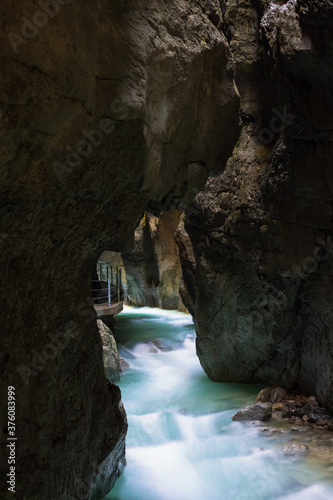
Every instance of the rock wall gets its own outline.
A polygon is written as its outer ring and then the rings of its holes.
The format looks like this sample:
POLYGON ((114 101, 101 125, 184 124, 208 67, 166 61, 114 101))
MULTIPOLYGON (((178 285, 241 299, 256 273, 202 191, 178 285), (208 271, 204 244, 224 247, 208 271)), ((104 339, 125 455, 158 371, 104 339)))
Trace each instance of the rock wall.
POLYGON ((195 253, 190 259, 183 237, 180 244, 185 285, 184 302, 195 314, 197 334, 197 351, 203 367, 213 381, 250 382, 269 384, 282 384, 288 388, 297 388, 309 394, 315 394, 322 404, 333 409, 333 345, 332 206, 333 169, 332 160, 333 101, 331 89, 332 75, 333 3, 308 0, 270 1, 230 0, 222 2, 224 9, 224 31, 228 38, 236 65, 236 81, 241 98, 242 133, 225 171, 218 178, 209 178, 204 194, 199 194, 187 212, 186 227, 195 253))
POLYGON ((97 324, 100 336, 102 341, 103 359, 104 370, 106 379, 112 383, 117 383, 120 379, 121 368, 120 367, 119 355, 116 342, 113 334, 109 327, 101 320, 97 320, 97 324))
MULTIPOLYGON (((125 289, 126 289, 127 285, 126 276, 124 270, 124 263, 120 252, 103 251, 99 258, 97 262, 97 270, 98 276, 96 278, 106 280, 107 278, 107 268, 113 267, 111 268, 116 271, 116 268, 121 269, 121 279, 125 289)), ((116 281, 116 277, 112 275, 112 282, 115 283, 116 281)))
POLYGON ((170 211, 162 213, 157 217, 145 214, 134 233, 134 241, 130 248, 123 253, 117 252, 104 251, 98 259, 97 267, 106 279, 106 267, 112 267, 114 273, 117 268, 122 270, 122 286, 125 304, 141 307, 157 307, 174 310, 186 311, 179 293, 179 288, 182 274, 178 246, 175 240, 175 233, 183 216, 183 211, 170 211))
POLYGON ((137 306, 147 306, 173 310, 185 310, 179 294, 179 287, 182 274, 178 248, 174 236, 182 216, 182 211, 173 211, 164 213, 157 217, 146 214, 135 232, 134 243, 133 247, 123 254, 123 258, 126 275, 126 285, 127 303, 137 306))
MULTIPOLYGON (((104 249, 124 251, 144 211, 153 213, 185 206, 205 183, 208 175, 222 169, 237 139, 239 99, 233 80, 233 64, 228 45, 215 25, 220 23, 218 1, 206 3, 195 1, 130 0, 114 2, 81 0, 44 2, 2 0, 1 5, 0 148, 1 154, 0 189, 1 211, 0 260, 2 269, 1 308, 2 347, 0 357, 1 401, 6 401, 8 385, 16 389, 16 426, 19 445, 16 451, 16 493, 12 498, 24 499, 69 498, 101 498, 112 485, 124 462, 124 442, 127 424, 118 388, 104 379, 101 344, 91 303, 91 281, 98 257, 104 249)), ((7 449, 1 446, 1 490, 6 492, 7 449)), ((1 428, 6 439, 7 408, 4 404, 1 410, 1 428)))

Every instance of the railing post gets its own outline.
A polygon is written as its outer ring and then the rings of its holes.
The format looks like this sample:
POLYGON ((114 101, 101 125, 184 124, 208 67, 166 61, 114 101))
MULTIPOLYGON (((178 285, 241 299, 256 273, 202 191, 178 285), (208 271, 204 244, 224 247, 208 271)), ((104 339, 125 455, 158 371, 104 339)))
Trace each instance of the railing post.
POLYGON ((118 302, 119 300, 119 279, 118 266, 116 269, 116 281, 117 297, 118 302))
POLYGON ((108 303, 110 307, 111 305, 111 291, 110 280, 108 277, 108 303))
POLYGON ((118 298, 119 302, 121 300, 121 296, 122 282, 122 271, 120 267, 119 272, 119 300, 118 298))

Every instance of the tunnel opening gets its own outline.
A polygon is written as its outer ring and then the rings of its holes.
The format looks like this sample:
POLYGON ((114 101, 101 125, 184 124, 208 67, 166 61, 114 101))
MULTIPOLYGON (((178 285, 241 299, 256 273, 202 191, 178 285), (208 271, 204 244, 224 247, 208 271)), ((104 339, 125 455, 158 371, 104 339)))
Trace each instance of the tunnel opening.
POLYGON ((97 261, 94 280, 98 282, 97 286, 102 288, 95 293, 93 301, 107 300, 108 278, 111 282, 111 295, 114 294, 126 305, 140 307, 158 307, 163 309, 187 312, 179 292, 182 276, 179 249, 176 239, 176 233, 179 226, 183 221, 183 213, 179 211, 162 212, 158 217, 146 213, 135 231, 133 243, 124 252, 103 251, 97 261))

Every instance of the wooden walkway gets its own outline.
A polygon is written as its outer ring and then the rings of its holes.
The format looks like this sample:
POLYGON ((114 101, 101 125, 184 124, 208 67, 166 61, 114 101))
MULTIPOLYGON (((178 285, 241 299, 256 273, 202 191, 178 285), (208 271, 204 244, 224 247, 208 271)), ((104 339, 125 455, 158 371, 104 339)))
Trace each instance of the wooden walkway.
POLYGON ((124 302, 120 301, 119 302, 115 302, 110 305, 110 307, 108 303, 99 304, 95 304, 94 307, 95 310, 98 318, 105 316, 109 316, 110 315, 115 316, 120 313, 123 309, 123 303, 124 302))

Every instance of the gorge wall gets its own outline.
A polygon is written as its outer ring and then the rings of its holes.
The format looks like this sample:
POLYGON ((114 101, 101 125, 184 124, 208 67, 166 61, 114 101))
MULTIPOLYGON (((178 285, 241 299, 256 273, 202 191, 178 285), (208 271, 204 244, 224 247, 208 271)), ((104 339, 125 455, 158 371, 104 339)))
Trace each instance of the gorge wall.
POLYGON ((332 161, 333 101, 332 88, 333 66, 333 4, 329 1, 290 0, 277 2, 241 0, 223 1, 224 13, 223 29, 229 41, 236 65, 236 81, 241 97, 242 133, 224 173, 218 177, 210 178, 205 189, 187 211, 185 226, 194 249, 186 243, 184 233, 179 232, 184 279, 183 300, 195 316, 197 335, 197 351, 203 367, 213 381, 250 382, 282 385, 316 395, 322 403, 333 409, 333 295, 332 256, 333 176, 332 161))
POLYGON ((146 213, 135 231, 133 243, 126 251, 121 254, 116 252, 104 251, 98 260, 97 266, 106 280, 107 267, 112 268, 115 274, 117 268, 121 269, 122 281, 122 288, 124 292, 124 300, 127 305, 139 307, 159 307, 164 309, 186 311, 179 293, 179 289, 182 273, 179 254, 179 250, 174 237, 181 218, 183 218, 183 211, 175 210, 161 213, 159 218, 146 213))
POLYGON ((164 213, 157 217, 146 214, 135 232, 134 246, 123 254, 124 265, 126 273, 127 287, 127 300, 131 305, 140 306, 160 307, 166 309, 184 311, 184 307, 179 294, 180 279, 182 274, 178 247, 175 241, 174 236, 182 216, 182 211, 173 211, 164 213))
MULTIPOLYGON (((2 346, 0 355, 1 401, 7 401, 7 386, 14 386, 16 393, 16 426, 19 445, 16 450, 16 493, 11 498, 30 500, 101 498, 109 490, 124 464, 124 446, 127 423, 117 386, 106 381, 103 371, 102 349, 91 301, 91 278, 95 273, 96 261, 103 250, 125 251, 145 210, 158 215, 161 210, 179 209, 187 205, 205 184, 207 177, 222 170, 231 153, 239 132, 239 98, 234 83, 234 66, 228 45, 216 26, 221 22, 219 2, 144 0, 111 1, 95 0, 93 7, 88 0, 56 1, 43 8, 44 2, 3 0, 0 7, 2 21, 0 50, 1 70, 0 80, 1 208, 0 260, 2 268, 1 306, 2 346)), ((1 446, 1 491, 7 491, 6 476, 8 472, 5 446, 1 446)), ((1 406, 1 425, 3 441, 7 438, 7 407, 1 406)))

